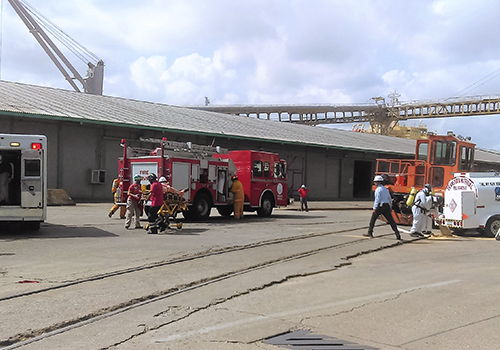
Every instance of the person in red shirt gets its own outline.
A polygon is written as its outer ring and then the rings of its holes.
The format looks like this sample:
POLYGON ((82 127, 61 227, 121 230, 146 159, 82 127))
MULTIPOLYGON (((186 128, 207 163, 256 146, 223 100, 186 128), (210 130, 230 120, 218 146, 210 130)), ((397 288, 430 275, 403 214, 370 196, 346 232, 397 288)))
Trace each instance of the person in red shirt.
POLYGON ((152 173, 148 177, 148 181, 151 183, 150 192, 146 200, 151 200, 152 203, 148 215, 149 229, 148 234, 158 234, 158 226, 161 221, 158 215, 158 212, 163 204, 163 188, 161 184, 157 180, 156 174, 152 173))
POLYGON ((134 177, 134 183, 128 187, 127 209, 125 227, 127 229, 129 229, 133 217, 135 216, 135 228, 142 228, 140 224, 140 218, 142 211, 140 203, 141 198, 142 194, 141 185, 140 180, 141 182, 141 176, 137 174, 134 177))
POLYGON ((299 190, 298 190, 300 198, 301 210, 303 212, 305 207, 305 211, 308 212, 307 197, 307 195, 309 191, 304 184, 303 184, 299 190))

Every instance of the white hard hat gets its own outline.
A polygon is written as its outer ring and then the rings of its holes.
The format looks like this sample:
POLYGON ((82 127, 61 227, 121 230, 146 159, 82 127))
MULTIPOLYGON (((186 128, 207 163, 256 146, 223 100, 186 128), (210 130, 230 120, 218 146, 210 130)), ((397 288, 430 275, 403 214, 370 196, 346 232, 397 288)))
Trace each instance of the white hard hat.
POLYGON ((166 178, 162 176, 163 177, 160 177, 158 181, 161 182, 167 182, 166 178))
POLYGON ((305 188, 306 188, 306 186, 304 184, 300 187, 305 188))
POLYGON ((382 176, 380 175, 376 175, 374 178, 373 182, 383 182, 384 180, 382 176))

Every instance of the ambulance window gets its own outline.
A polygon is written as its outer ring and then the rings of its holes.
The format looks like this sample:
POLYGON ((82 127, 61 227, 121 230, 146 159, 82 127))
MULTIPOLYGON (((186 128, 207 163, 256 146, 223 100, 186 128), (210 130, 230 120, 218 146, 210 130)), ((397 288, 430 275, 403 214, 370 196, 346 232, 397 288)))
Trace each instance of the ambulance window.
POLYGON ((34 160, 25 160, 25 176, 28 176, 39 177, 41 173, 41 169, 40 165, 41 165, 39 158, 34 160))
POLYGON ((270 173, 270 164, 268 162, 264 162, 264 177, 269 177, 270 173))
POLYGON ((262 177, 262 162, 260 161, 254 161, 253 164, 253 176, 256 177, 262 177))

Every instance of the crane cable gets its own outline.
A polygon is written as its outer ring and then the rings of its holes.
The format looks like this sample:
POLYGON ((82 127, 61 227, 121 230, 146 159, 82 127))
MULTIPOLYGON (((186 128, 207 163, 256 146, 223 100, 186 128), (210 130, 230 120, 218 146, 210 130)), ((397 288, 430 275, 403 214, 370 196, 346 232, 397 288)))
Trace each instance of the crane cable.
POLYGON ((77 57, 85 63, 91 62, 95 64, 101 60, 100 58, 85 47, 79 43, 70 36, 59 27, 42 14, 35 8, 33 6, 22 0, 18 0, 34 18, 36 18, 41 27, 55 38, 62 44, 67 48, 77 57))
POLYGON ((452 99, 458 97, 463 97, 468 93, 473 90, 485 84, 500 75, 500 68, 496 70, 480 79, 464 89, 455 94, 457 96, 454 96, 447 99, 452 99), (476 86, 479 82, 480 84, 476 86))

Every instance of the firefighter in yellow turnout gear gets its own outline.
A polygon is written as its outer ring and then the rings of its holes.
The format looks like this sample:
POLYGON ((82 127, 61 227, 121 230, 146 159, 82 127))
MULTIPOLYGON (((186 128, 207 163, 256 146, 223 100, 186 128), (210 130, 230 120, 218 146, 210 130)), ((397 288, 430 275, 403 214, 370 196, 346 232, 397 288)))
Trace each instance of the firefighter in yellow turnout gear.
POLYGON ((231 192, 234 193, 234 215, 236 219, 239 219, 243 217, 244 195, 244 191, 242 183, 238 180, 238 176, 234 174, 231 178, 231 179, 233 183, 232 185, 231 192))
POLYGON ((123 183, 118 180, 120 179, 117 178, 113 180, 112 189, 112 193, 114 193, 114 204, 110 210, 109 214, 108 212, 108 217, 111 218, 116 211, 120 208, 120 219, 125 219, 126 217, 126 205, 121 205, 117 203, 119 203, 121 199, 122 189, 123 183))

